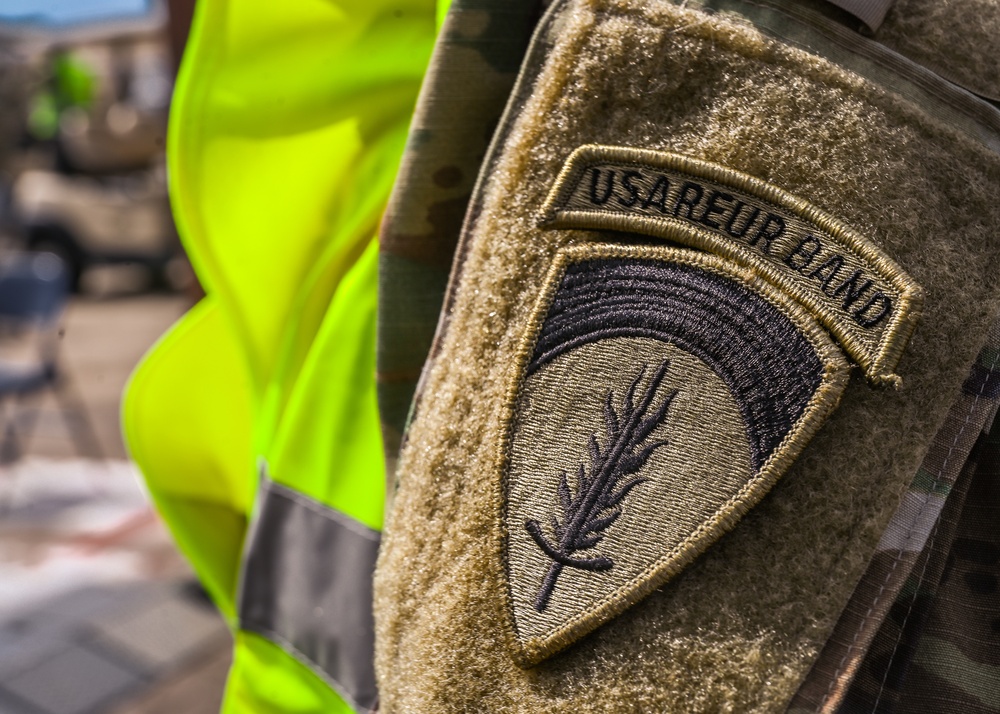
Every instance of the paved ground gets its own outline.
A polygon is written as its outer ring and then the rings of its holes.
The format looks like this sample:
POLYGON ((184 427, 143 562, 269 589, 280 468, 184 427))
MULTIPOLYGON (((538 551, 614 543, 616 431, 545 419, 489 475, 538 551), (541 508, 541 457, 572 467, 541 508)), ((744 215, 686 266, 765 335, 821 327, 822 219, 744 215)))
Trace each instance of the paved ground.
POLYGON ((174 549, 166 531, 147 504, 119 437, 118 403, 130 370, 149 346, 186 308, 186 300, 168 294, 75 299, 68 310, 61 356, 72 386, 86 411, 105 460, 93 460, 93 444, 74 445, 57 402, 50 396, 41 401, 36 431, 24 459, 0 472, 0 712, 7 714, 209 714, 218 710, 229 654, 229 634, 218 615, 197 588, 186 565, 174 549))
MULTIPOLYGON (((105 299, 77 298, 68 307, 61 356, 72 392, 76 392, 85 404, 104 454, 111 458, 123 459, 127 456, 120 435, 119 412, 120 396, 132 369, 149 347, 185 311, 186 299, 173 295, 140 295, 105 299)), ((67 427, 53 397, 48 394, 43 401, 38 425, 31 446, 31 453, 54 457, 80 456, 68 434, 67 427)))

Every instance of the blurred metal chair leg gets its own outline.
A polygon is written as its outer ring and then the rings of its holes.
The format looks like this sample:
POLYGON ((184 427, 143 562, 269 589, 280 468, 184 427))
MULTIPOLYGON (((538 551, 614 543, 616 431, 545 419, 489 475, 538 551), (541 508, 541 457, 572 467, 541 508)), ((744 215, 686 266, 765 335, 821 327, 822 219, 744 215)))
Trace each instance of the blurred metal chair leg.
POLYGON ((46 253, 15 253, 0 258, 0 338, 14 347, 14 357, 0 358, 0 468, 13 463, 24 456, 36 424, 43 394, 48 390, 53 394, 76 450, 82 456, 103 459, 103 451, 83 402, 58 360, 60 337, 60 319, 67 301, 69 281, 65 267, 59 257, 46 253))

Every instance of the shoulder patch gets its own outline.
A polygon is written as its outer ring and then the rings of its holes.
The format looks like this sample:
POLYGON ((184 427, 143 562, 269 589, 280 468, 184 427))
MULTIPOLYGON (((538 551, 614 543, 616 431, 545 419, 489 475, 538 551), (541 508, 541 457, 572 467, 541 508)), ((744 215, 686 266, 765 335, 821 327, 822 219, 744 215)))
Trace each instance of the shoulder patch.
POLYGON ((676 154, 619 147, 588 145, 579 148, 570 156, 543 209, 543 226, 628 231, 660 237, 712 252, 750 268, 804 305, 828 328, 874 384, 899 383, 894 371, 919 316, 923 293, 917 284, 875 244, 810 204, 770 184, 727 168, 676 154))
POLYGON ((564 249, 558 253, 521 344, 516 374, 506 399, 507 438, 503 445, 504 463, 497 494, 503 527, 502 554, 508 585, 509 613, 515 658, 525 667, 537 663, 631 606, 681 571, 763 497, 794 460, 835 407, 846 384, 850 366, 824 329, 799 305, 746 269, 712 255, 666 247, 589 244, 564 249))

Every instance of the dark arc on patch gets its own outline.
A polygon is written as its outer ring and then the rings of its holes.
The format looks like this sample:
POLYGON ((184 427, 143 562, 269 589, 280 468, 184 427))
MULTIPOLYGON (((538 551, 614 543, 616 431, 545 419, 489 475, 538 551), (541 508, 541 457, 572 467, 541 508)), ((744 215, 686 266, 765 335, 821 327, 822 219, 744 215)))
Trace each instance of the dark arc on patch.
POLYGON ((525 375, 530 375, 560 355, 588 343, 615 337, 645 337, 671 343, 699 357, 726 383, 739 404, 746 429, 754 468, 760 469, 805 410, 822 379, 823 366, 812 345, 793 322, 768 301, 730 279, 714 273, 660 260, 615 258, 580 261, 568 266, 542 325, 525 375))

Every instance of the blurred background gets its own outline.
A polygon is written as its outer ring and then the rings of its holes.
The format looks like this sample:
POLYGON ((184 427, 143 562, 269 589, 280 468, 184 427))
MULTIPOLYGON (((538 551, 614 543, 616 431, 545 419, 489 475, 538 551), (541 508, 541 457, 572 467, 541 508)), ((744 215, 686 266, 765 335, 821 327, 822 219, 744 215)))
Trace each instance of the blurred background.
POLYGON ((150 506, 120 437, 119 400, 129 374, 146 350, 201 294, 171 221, 166 185, 164 147, 170 96, 195 0, 3 0, 0 4, 0 714, 208 713, 218 711, 229 659, 229 634, 150 506))

